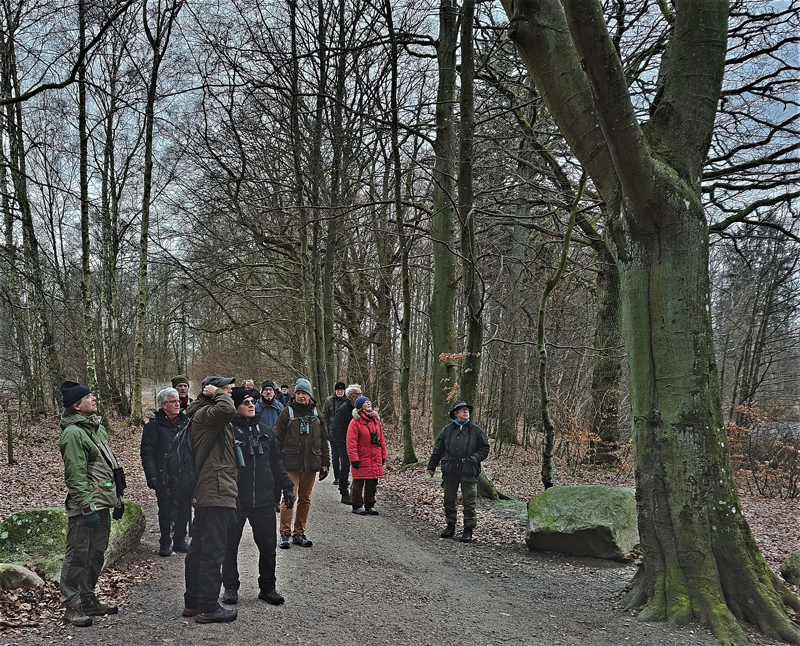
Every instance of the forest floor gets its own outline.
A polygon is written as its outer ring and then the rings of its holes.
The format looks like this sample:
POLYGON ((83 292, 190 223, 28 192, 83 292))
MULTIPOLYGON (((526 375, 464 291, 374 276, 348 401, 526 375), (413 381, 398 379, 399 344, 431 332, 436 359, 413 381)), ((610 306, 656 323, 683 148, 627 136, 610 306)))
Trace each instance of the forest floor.
MULTIPOLYGON (((682 628, 636 621, 634 615, 613 607, 635 570, 634 565, 529 551, 524 546, 526 499, 540 491, 538 451, 518 448, 486 460, 486 470, 499 489, 520 501, 507 503, 479 502, 479 524, 475 543, 469 545, 437 538, 443 521, 440 480, 426 476, 424 466, 432 444, 426 437, 416 437, 420 465, 401 469, 399 452, 391 452, 387 473, 377 492, 380 517, 357 517, 341 504, 330 479, 315 485, 308 533, 315 546, 278 551, 278 588, 288 600, 285 606, 274 608, 256 600, 257 550, 248 531, 240 552, 243 585, 239 620, 230 626, 200 626, 182 618, 183 554, 164 559, 158 558, 154 500, 143 479, 138 456, 139 430, 118 428, 111 441, 128 474, 127 497, 143 505, 149 521, 140 549, 121 565, 104 572, 99 585, 101 598, 112 598, 121 605, 120 615, 99 620, 89 629, 68 628, 61 621, 57 584, 49 583, 39 592, 0 592, 0 646, 22 644, 157 644, 309 642, 315 640, 339 644, 443 644, 456 642, 538 644, 714 644, 708 632, 696 626, 682 628)), ((4 450, 0 452, 0 519, 24 508, 62 505, 65 492, 56 424, 52 421, 27 430, 15 445, 16 464, 8 466, 4 450)), ((742 504, 758 543, 773 568, 800 546, 797 501, 766 499, 742 493, 742 504)), ((613 472, 579 465, 568 457, 557 461, 556 483, 634 486, 629 468, 613 472)), ((386 443, 399 447, 399 435, 389 431, 386 443)), ((754 635, 757 644, 772 643, 754 635)))

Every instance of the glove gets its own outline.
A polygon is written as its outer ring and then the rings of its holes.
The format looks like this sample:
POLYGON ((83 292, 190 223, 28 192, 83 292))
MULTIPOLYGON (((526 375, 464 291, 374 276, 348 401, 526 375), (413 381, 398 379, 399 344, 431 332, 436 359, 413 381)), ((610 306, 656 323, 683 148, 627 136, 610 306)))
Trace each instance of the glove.
POLYGON ((352 461, 351 464, 352 467, 356 469, 358 469, 360 464, 360 461, 352 461))
POLYGON ((157 489, 156 488, 156 484, 157 480, 156 478, 152 478, 147 480, 147 487, 153 490, 157 489))
POLYGON ((284 503, 287 509, 292 509, 295 502, 295 496, 292 489, 288 489, 283 491, 284 503))
POLYGON ((96 511, 92 511, 87 514, 83 514, 83 526, 88 528, 93 529, 98 527, 100 522, 100 518, 96 511))
POLYGON ((320 470, 319 475, 319 481, 323 480, 327 477, 329 472, 327 468, 324 468, 320 470))
POLYGON ((112 515, 113 520, 120 520, 123 516, 125 510, 124 503, 122 506, 114 508, 112 515))

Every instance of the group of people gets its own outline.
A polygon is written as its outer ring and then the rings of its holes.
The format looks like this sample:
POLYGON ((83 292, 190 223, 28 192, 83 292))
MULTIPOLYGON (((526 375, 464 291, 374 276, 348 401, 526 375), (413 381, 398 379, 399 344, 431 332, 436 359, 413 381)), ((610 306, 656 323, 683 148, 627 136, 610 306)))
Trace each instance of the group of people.
MULTIPOLYGON (((276 588, 276 547, 313 546, 306 530, 314 483, 326 479, 332 459, 334 484, 338 487, 342 500, 357 516, 379 515, 375 495, 388 456, 380 417, 358 384, 338 382, 319 412, 310 381, 298 378, 291 396, 267 379, 257 391, 250 380, 237 387, 234 379, 211 374, 202 381, 200 394, 194 400, 189 397, 189 379, 179 374, 157 396, 158 411, 142 430, 141 459, 147 485, 155 491, 158 506, 160 555, 168 558, 174 552, 186 552, 183 617, 194 617, 197 623, 229 622, 238 618, 229 606, 237 603, 240 584, 238 549, 246 522, 250 524, 259 553, 259 598, 275 606, 285 601, 276 588), (175 437, 189 425, 197 482, 190 503, 171 499, 159 474, 175 437)), ((100 604, 94 593, 108 541, 111 518, 123 517, 122 490, 114 484, 119 467, 97 414, 97 401, 87 387, 72 381, 61 385, 64 406, 61 445, 67 487, 68 545, 61 577, 62 602, 66 605, 65 620, 76 626, 91 626, 92 616, 117 613, 117 606, 100 604)), ((458 487, 464 502, 464 528, 460 540, 469 543, 476 523, 476 487, 481 466, 490 449, 484 432, 469 420, 473 408, 460 400, 451 409, 452 422, 440 431, 427 467, 430 476, 441 465, 447 526, 440 535, 445 539, 455 535, 458 487)))

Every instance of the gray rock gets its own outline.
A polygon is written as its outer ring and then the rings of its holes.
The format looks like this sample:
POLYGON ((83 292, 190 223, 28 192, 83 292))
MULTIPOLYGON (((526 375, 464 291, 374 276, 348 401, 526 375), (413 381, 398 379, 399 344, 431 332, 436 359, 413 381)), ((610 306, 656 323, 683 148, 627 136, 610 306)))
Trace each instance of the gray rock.
POLYGON ((550 488, 545 492, 530 499, 528 505, 528 530, 525 541, 530 550, 553 551, 574 555, 591 556, 622 561, 629 560, 634 549, 639 542, 635 498, 632 489, 604 486, 565 486, 550 488))
POLYGON ((44 581, 35 573, 28 569, 19 565, 14 564, 0 563, 0 588, 7 589, 11 589, 37 587, 44 585, 44 581))
POLYGON ((782 576, 786 581, 795 585, 800 585, 800 551, 794 551, 781 565, 780 571, 782 576))

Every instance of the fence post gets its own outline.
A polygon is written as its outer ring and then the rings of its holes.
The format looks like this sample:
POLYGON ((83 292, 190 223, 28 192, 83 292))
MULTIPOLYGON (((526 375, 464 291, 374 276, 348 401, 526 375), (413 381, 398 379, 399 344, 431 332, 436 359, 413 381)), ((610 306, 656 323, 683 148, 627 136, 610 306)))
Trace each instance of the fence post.
POLYGON ((13 428, 11 414, 7 412, 7 443, 8 465, 14 465, 13 446, 13 428))

